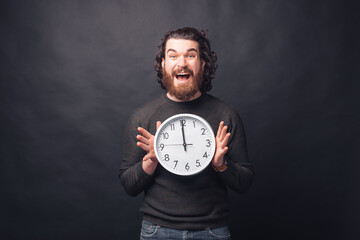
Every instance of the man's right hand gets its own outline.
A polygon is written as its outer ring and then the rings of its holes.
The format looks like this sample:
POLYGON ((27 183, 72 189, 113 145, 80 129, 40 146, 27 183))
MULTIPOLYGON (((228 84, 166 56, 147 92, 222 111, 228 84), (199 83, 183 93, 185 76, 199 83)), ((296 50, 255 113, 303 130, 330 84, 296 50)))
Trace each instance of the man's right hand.
MULTIPOLYGON (((155 154, 154 149, 154 135, 153 135, 143 128, 139 127, 138 126, 138 131, 143 135, 137 135, 137 140, 138 138, 139 142, 137 142, 137 147, 138 146, 147 152, 147 154, 143 157, 142 164, 143 169, 147 174, 152 175, 155 171, 156 168, 158 164, 158 161, 155 154)), ((162 122, 158 121, 157 120, 156 126, 157 124, 157 129, 158 129, 162 122)))

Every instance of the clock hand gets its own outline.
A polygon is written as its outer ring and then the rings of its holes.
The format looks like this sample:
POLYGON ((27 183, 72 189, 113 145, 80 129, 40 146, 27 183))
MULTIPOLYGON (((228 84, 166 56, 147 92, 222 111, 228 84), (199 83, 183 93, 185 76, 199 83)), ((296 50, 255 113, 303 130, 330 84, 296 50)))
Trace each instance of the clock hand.
MULTIPOLYGON (((179 145, 184 146, 184 144, 183 144, 164 144, 164 146, 181 146, 179 145)), ((192 144, 186 144, 187 146, 190 145, 194 145, 192 144)))
POLYGON ((182 133, 183 141, 184 151, 186 151, 186 145, 184 131, 184 123, 181 119, 182 133))

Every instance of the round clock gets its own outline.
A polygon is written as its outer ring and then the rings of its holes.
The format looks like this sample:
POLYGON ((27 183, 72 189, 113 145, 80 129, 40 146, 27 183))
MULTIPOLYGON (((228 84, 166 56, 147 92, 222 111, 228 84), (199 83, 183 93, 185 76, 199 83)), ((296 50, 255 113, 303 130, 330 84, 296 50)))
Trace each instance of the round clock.
POLYGON ((154 148, 156 156, 160 164, 167 170, 175 174, 185 176, 197 174, 206 168, 214 156, 216 143, 214 133, 209 123, 199 116, 192 114, 179 114, 171 117, 164 121, 156 132, 154 140, 154 148))

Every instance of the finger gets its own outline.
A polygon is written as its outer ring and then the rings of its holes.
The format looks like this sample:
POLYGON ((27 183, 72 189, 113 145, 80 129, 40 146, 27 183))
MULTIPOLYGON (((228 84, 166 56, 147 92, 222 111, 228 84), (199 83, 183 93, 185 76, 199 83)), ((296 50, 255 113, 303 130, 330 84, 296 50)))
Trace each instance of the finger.
POLYGON ((147 145, 149 145, 149 143, 150 141, 146 138, 140 135, 137 135, 137 139, 141 142, 147 145))
POLYGON ((137 146, 148 152, 150 150, 150 146, 142 143, 141 142, 137 142, 137 146))
POLYGON ((161 122, 160 121, 157 121, 156 125, 158 130, 159 126, 160 128, 161 122))
POLYGON ((143 158, 144 161, 149 160, 151 160, 157 157, 152 153, 151 154, 150 152, 146 154, 143 158))
POLYGON ((231 134, 229 133, 227 133, 224 138, 222 142, 221 140, 221 145, 220 143, 221 148, 225 148, 226 144, 227 145, 231 134))
POLYGON ((223 140, 226 134, 228 127, 226 126, 224 126, 221 132, 220 137, 219 137, 221 141, 223 140))
POLYGON ((143 157, 143 161, 145 161, 151 159, 149 155, 149 153, 147 154, 143 157))
POLYGON ((224 156, 228 150, 228 147, 224 147, 226 148, 220 149, 218 151, 218 158, 220 158, 224 156))
POLYGON ((222 156, 224 156, 228 150, 228 147, 226 147, 222 149, 222 156))
POLYGON ((220 137, 221 133, 224 123, 222 120, 219 125, 219 127, 217 133, 217 137, 220 137))
POLYGON ((153 135, 151 134, 145 129, 141 127, 138 127, 138 131, 145 137, 148 139, 153 135))

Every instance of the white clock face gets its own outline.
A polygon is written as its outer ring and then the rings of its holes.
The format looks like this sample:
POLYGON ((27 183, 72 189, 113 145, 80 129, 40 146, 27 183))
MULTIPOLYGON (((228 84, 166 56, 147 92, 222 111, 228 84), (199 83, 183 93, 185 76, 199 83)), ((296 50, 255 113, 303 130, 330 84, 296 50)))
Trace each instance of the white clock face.
POLYGON ((160 164, 166 169, 174 174, 186 176, 196 174, 204 170, 211 161, 215 152, 215 139, 213 131, 210 125, 202 118, 196 115, 190 114, 179 114, 171 117, 164 121, 156 132, 154 142, 154 147, 156 156, 160 164))

